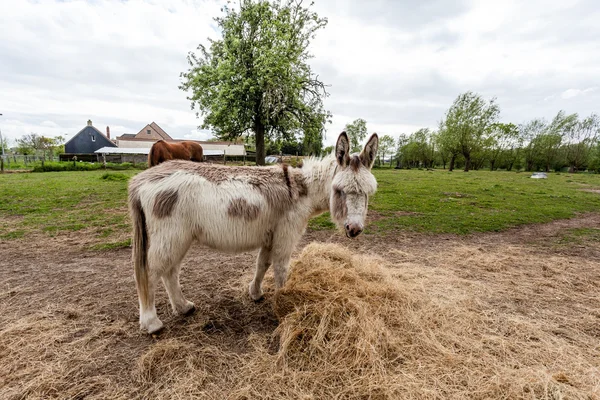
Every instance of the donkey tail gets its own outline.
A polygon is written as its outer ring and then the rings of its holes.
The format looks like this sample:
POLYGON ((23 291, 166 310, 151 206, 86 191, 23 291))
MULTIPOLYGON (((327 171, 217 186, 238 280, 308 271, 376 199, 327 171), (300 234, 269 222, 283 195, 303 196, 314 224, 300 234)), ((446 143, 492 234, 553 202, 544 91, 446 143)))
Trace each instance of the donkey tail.
POLYGON ((133 258, 135 277, 140 306, 148 305, 148 242, 148 235, 145 215, 142 206, 141 202, 138 197, 137 199, 130 199, 130 210, 133 223, 133 238, 132 242, 133 254, 133 258))

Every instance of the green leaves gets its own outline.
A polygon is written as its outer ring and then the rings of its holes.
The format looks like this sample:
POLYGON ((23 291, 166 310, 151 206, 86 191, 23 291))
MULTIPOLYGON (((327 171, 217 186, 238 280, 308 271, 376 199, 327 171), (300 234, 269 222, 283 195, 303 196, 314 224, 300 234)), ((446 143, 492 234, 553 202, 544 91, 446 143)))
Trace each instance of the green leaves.
POLYGON ((360 118, 355 120, 351 123, 346 125, 344 130, 346 131, 350 140, 351 148, 351 152, 360 152, 362 148, 361 147, 361 142, 365 139, 367 134, 366 121, 360 118))
POLYGON ((222 39, 211 41, 209 50, 199 45, 200 54, 189 53, 188 58, 190 69, 181 74, 182 80, 181 89, 191 93, 192 108, 198 111, 197 115, 205 117, 201 127, 213 129, 220 138, 233 139, 250 132, 257 134, 257 163, 264 163, 264 134, 271 138, 292 137, 300 133, 308 135, 307 146, 312 151, 320 149, 324 126, 331 114, 323 108, 323 100, 328 94, 323 83, 313 73, 307 61, 311 56, 308 52, 310 41, 318 30, 326 26, 328 20, 321 18, 299 2, 289 0, 283 3, 260 0, 242 0, 239 10, 226 9, 226 15, 216 20, 222 33, 222 39))
POLYGON ((487 136, 493 128, 500 114, 500 109, 493 98, 488 103, 478 94, 471 92, 467 92, 459 95, 447 112, 444 120, 441 125, 440 139, 444 148, 453 155, 462 154, 466 159, 465 171, 469 170, 471 166, 471 158, 473 154, 481 150, 484 146, 484 142, 487 136))

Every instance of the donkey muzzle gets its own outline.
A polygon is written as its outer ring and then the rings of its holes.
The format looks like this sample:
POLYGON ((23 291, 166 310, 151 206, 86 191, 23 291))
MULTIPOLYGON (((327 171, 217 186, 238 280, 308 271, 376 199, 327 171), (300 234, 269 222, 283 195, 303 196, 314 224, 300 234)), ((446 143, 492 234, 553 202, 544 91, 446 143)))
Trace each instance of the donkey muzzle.
POLYGON ((345 230, 347 237, 352 238, 357 237, 363 231, 363 227, 361 225, 353 223, 349 223, 351 224, 345 224, 345 230))

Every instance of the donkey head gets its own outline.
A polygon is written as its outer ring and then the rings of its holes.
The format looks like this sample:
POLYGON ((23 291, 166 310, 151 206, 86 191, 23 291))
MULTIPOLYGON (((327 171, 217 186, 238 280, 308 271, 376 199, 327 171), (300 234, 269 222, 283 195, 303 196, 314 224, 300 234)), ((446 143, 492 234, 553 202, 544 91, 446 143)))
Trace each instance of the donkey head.
POLYGON ((368 205, 368 197, 376 192, 377 182, 371 171, 378 148, 378 137, 376 133, 371 136, 360 154, 350 154, 350 142, 346 133, 342 132, 338 138, 335 150, 335 154, 338 166, 333 179, 330 200, 330 212, 335 223, 340 227, 344 228, 347 236, 352 238, 357 236, 363 231, 368 205))

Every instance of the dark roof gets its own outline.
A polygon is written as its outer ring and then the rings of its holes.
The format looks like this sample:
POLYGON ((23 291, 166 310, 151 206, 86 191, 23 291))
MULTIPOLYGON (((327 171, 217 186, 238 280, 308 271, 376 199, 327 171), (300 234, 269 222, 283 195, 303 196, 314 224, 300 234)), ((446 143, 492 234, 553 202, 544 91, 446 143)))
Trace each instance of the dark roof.
POLYGON ((65 153, 84 154, 92 153, 102 147, 115 147, 117 146, 100 131, 91 125, 87 125, 69 140, 65 145, 65 153))
POLYGON ((87 129, 92 129, 94 134, 97 134, 105 139, 109 142, 113 144, 113 147, 117 147, 106 135, 93 126, 91 125, 87 125, 82 129, 68 141, 65 143, 65 147, 68 144, 78 136, 86 131, 89 133, 93 133, 87 129))
POLYGON ((136 134, 124 134, 120 136, 115 139, 126 139, 135 138, 136 134))

